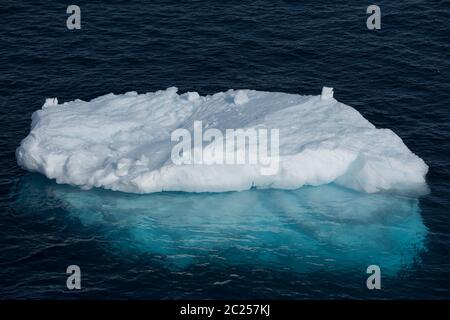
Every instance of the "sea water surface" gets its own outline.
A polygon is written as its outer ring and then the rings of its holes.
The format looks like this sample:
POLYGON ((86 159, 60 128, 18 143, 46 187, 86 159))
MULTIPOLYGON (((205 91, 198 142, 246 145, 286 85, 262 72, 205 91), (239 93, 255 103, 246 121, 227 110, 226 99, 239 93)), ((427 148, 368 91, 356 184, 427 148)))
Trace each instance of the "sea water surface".
POLYGON ((66 27, 66 4, 33 1, 25 2, 3 1, 0 13, 0 298, 55 298, 59 299, 152 298, 326 298, 399 298, 450 299, 450 251, 449 180, 450 120, 449 31, 450 5, 447 1, 378 1, 382 14, 382 30, 368 31, 366 25, 366 3, 351 1, 341 4, 321 4, 317 1, 115 1, 78 1, 82 14, 82 30, 69 31, 66 27), (181 92, 190 90, 205 94, 240 88, 318 95, 323 85, 334 87, 337 99, 355 108, 377 127, 389 128, 402 138, 407 146, 431 167, 427 179, 430 192, 420 197, 388 193, 368 194, 345 189, 332 184, 295 190, 255 190, 221 193, 159 193, 147 195, 129 194, 98 189, 84 190, 56 183, 40 175, 23 171, 16 165, 15 150, 29 130, 32 112, 40 108, 47 97, 58 97, 60 102, 78 99, 88 100, 107 93, 146 92, 177 86, 181 92), (66 287, 66 267, 73 264, 79 265, 82 273, 82 291, 69 291, 66 287), (382 290, 368 290, 366 268, 370 265, 379 265, 382 273, 382 290))

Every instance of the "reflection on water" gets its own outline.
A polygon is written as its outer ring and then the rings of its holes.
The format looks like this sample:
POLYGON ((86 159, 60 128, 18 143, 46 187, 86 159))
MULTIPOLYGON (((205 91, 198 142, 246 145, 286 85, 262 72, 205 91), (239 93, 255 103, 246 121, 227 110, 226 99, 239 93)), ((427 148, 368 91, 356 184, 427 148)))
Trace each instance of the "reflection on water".
POLYGON ((37 175, 29 175, 22 180, 18 191, 19 202, 38 211, 40 206, 62 208, 58 214, 67 214, 67 221, 79 221, 84 227, 95 228, 117 255, 152 255, 170 269, 181 270, 192 265, 206 264, 259 266, 275 270, 282 268, 301 273, 321 270, 360 269, 372 264, 378 264, 385 274, 395 274, 413 268, 424 248, 424 241, 427 231, 422 221, 418 199, 388 194, 365 194, 330 185, 318 187, 305 187, 294 191, 272 190, 255 190, 214 194, 164 193, 139 195, 99 190, 84 191, 73 187, 58 185, 37 175))

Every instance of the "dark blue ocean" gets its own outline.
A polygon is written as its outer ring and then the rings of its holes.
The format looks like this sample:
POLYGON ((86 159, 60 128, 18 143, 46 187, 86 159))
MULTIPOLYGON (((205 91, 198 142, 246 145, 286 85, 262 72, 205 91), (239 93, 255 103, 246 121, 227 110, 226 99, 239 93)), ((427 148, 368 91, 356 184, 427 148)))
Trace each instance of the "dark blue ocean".
POLYGON ((377 1, 381 9, 381 30, 369 31, 366 26, 368 1, 323 2, 315 1, 167 1, 74 1, 81 9, 81 30, 69 31, 66 27, 68 2, 1 0, 0 10, 0 299, 86 299, 129 298, 142 299, 183 298, 348 299, 450 299, 450 2, 437 0, 377 1), (334 186, 307 187, 292 191, 259 190, 213 194, 166 193, 139 195, 101 190, 83 190, 55 183, 38 174, 29 173, 18 168, 14 151, 29 132, 32 113, 41 107, 46 97, 57 97, 62 102, 76 99, 89 100, 107 93, 148 92, 171 87, 207 94, 241 88, 302 94, 319 94, 323 85, 333 87, 338 100, 353 107, 378 128, 391 128, 430 168, 427 178, 429 193, 418 198, 389 194, 364 194, 334 186), (81 291, 71 291, 66 288, 66 267, 74 264, 81 267, 81 291), (381 290, 368 290, 366 269, 371 263, 381 267, 381 290))

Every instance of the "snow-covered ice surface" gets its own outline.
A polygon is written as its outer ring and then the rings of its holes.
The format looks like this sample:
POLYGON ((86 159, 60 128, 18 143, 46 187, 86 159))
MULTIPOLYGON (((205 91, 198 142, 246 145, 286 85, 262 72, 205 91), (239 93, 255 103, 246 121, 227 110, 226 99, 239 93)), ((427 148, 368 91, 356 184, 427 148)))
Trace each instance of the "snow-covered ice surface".
POLYGON ((107 94, 87 102, 79 100, 58 104, 57 99, 48 99, 42 109, 35 112, 32 117, 31 131, 16 151, 17 163, 27 170, 39 172, 59 183, 75 185, 87 189, 95 187, 134 193, 149 193, 163 191, 212 192, 247 190, 252 187, 294 189, 307 185, 317 186, 330 183, 365 192, 423 190, 428 167, 424 161, 410 151, 396 134, 388 129, 377 129, 356 110, 334 99, 332 90, 325 90, 326 96, 305 96, 292 94, 246 90, 231 90, 207 96, 200 96, 194 92, 179 94, 174 87, 165 90, 143 94, 129 92, 121 95, 107 94), (171 151, 174 144, 171 140, 171 133, 179 127, 193 131, 193 121, 202 121, 204 128, 217 128, 223 132, 227 129, 248 128, 280 129, 279 148, 280 156, 279 171, 276 175, 262 176, 258 165, 174 165, 171 160, 171 151))

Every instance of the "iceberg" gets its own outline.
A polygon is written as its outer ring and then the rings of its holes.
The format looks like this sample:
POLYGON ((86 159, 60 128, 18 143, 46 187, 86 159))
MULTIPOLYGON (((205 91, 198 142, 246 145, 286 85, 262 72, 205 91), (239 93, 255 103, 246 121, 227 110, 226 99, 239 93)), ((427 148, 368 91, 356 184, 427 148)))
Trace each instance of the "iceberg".
POLYGON ((41 173, 60 184, 68 184, 86 189, 96 187, 132 193, 151 193, 164 191, 209 192, 240 191, 252 188, 298 189, 303 186, 317 186, 331 183, 351 189, 369 193, 384 191, 403 192, 413 190, 423 190, 428 167, 423 160, 410 151, 399 136, 389 129, 378 129, 353 108, 334 99, 332 88, 323 88, 322 95, 314 96, 247 90, 231 90, 201 97, 197 92, 178 93, 177 88, 172 88, 144 94, 133 92, 118 95, 109 94, 87 101, 77 100, 61 103, 55 98, 47 99, 43 108, 33 113, 30 133, 21 143, 16 152, 17 163, 24 169, 41 173), (279 170, 273 175, 262 175, 258 164, 174 164, 171 158, 173 144, 170 133, 179 128, 193 131, 194 121, 202 121, 204 128, 215 128, 219 130, 250 128, 279 130, 279 170))

